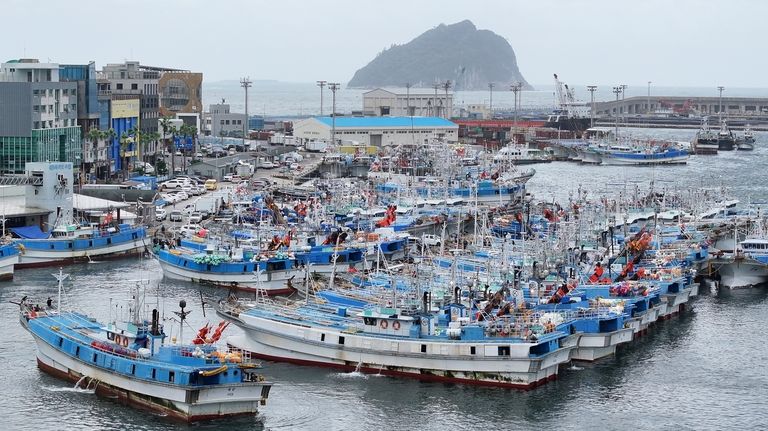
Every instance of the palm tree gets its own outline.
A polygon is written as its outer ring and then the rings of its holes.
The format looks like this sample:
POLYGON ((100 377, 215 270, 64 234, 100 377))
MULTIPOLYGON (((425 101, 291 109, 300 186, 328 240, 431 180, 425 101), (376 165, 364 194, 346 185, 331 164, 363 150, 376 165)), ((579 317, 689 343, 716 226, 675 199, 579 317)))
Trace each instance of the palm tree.
POLYGON ((175 175, 175 149, 173 145, 172 145, 178 132, 178 130, 170 123, 171 117, 164 117, 160 119, 160 126, 163 132, 163 138, 166 142, 165 149, 171 156, 171 166, 172 164, 171 176, 175 175), (171 139, 168 138, 170 134, 171 139))
MULTIPOLYGON (((117 133, 116 132, 113 128, 110 128, 105 131, 100 132, 102 133, 102 134, 101 138, 109 143, 108 145, 111 145, 116 137, 117 137, 117 133)), ((103 161, 107 163, 108 166, 109 164, 109 155, 107 154, 106 160, 103 161)), ((106 180, 106 176, 105 174, 105 178, 106 180)))
POLYGON ((125 155, 128 150, 130 145, 133 141, 132 137, 129 133, 129 131, 126 131, 121 134, 120 141, 121 170, 123 173, 122 175, 124 179, 127 179, 128 164, 127 161, 128 157, 125 155))

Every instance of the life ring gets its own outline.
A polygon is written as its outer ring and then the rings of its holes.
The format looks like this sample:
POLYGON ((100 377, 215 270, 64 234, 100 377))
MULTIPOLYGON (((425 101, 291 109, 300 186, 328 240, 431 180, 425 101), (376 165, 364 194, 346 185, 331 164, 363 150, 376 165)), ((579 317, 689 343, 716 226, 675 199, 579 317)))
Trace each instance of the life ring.
POLYGON ((123 347, 128 347, 129 343, 129 340, 126 336, 122 337, 122 343, 123 347))
POLYGON ((115 334, 114 337, 114 342, 119 345, 123 344, 122 343, 122 337, 119 335, 115 334))
POLYGON ((399 321, 394 321, 393 324, 393 329, 395 330, 399 330, 401 325, 399 321))
POLYGON ((386 330, 388 327, 388 321, 382 319, 380 322, 380 328, 386 330))

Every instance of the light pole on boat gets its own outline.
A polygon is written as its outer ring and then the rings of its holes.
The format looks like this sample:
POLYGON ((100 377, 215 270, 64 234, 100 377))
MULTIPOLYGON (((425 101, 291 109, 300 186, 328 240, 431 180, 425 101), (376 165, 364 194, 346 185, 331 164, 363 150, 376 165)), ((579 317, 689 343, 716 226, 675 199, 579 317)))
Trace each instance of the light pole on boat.
POLYGON ((320 87, 320 115, 322 118, 323 114, 323 102, 324 88, 327 83, 327 81, 323 80, 318 80, 316 85, 320 87))
POLYGON ((335 113, 336 105, 336 92, 340 87, 340 83, 327 83, 328 87, 332 92, 332 128, 331 135, 332 145, 336 146, 335 135, 335 123, 336 111, 335 113))
POLYGON ((597 87, 596 85, 588 85, 587 88, 591 95, 590 114, 590 127, 594 127, 594 92, 596 91, 597 87))

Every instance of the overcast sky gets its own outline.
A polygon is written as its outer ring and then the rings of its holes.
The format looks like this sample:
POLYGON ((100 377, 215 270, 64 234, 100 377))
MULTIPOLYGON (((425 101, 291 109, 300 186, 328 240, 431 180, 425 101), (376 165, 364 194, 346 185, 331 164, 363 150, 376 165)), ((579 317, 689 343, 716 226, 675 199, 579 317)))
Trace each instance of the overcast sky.
POLYGON ((514 48, 521 73, 531 84, 550 84, 553 72, 569 83, 609 85, 620 83, 639 85, 651 81, 660 86, 699 86, 766 87, 765 22, 768 17, 768 1, 752 0, 711 1, 707 0, 529 0, 525 1, 409 0, 302 0, 130 0, 4 0, 2 16, 4 40, 0 47, 0 60, 29 57, 63 63, 97 62, 97 66, 132 59, 148 64, 184 68, 205 73, 206 82, 249 76, 253 79, 310 82, 320 79, 345 82, 386 46, 405 43, 438 24, 470 19, 478 28, 491 30, 507 39, 514 48))

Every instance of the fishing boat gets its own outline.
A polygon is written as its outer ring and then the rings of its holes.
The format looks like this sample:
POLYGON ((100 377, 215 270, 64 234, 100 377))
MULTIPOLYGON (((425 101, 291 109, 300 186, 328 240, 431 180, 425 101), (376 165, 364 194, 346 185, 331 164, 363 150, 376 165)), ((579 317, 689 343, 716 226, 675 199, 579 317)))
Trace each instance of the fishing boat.
POLYGON ((735 254, 719 258, 713 261, 717 268, 720 279, 720 285, 732 289, 754 287, 768 282, 768 240, 764 237, 753 237, 740 242, 735 254))
POLYGON ((12 280, 14 273, 14 265, 18 264, 19 255, 18 246, 13 243, 7 243, 3 244, 0 244, 0 280, 12 280))
POLYGON ((731 151, 735 149, 735 143, 736 141, 733 132, 728 128, 726 120, 722 119, 721 122, 720 129, 716 135, 718 146, 718 151, 731 151))
POLYGON ((251 352, 258 357, 270 360, 394 376, 409 377, 422 380, 529 389, 556 378, 559 365, 567 362, 578 338, 578 334, 571 335, 568 323, 558 326, 534 316, 519 314, 484 322, 470 321, 467 308, 459 304, 446 305, 437 313, 414 313, 393 307, 369 307, 354 311, 347 307, 308 302, 297 307, 287 308, 243 303, 221 302, 217 312, 243 329, 244 335, 227 338, 228 345, 251 352))
POLYGON ((742 151, 750 151, 754 150, 754 145, 756 141, 753 133, 751 129, 750 125, 746 125, 742 135, 737 137, 735 142, 737 150, 742 151))
POLYGON ((20 227, 11 229, 14 235, 19 249, 19 259, 18 268, 40 267, 56 265, 66 263, 87 262, 93 259, 98 259, 122 257, 138 254, 145 250, 148 243, 145 227, 126 224, 109 223, 101 225, 93 224, 87 226, 71 223, 58 225, 49 232, 44 232, 37 226, 20 227))
POLYGON ((677 164, 685 164, 689 158, 689 152, 683 149, 672 147, 665 148, 654 146, 642 148, 636 147, 623 147, 613 146, 601 152, 601 156, 602 164, 609 165, 634 165, 639 166, 654 165, 677 164))
POLYGON ((262 291, 268 294, 285 294, 290 293, 294 290, 288 285, 288 281, 301 273, 294 255, 280 252, 272 252, 259 255, 245 255, 243 248, 221 249, 187 239, 183 239, 178 246, 155 247, 155 254, 163 271, 164 276, 169 278, 241 290, 262 291))
MULTIPOLYGON (((192 344, 184 344, 173 339, 169 343, 157 308, 151 310, 150 321, 139 316, 146 306, 138 293, 127 304, 128 315, 124 321, 117 318, 105 324, 81 313, 61 310, 61 288, 66 275, 60 272, 57 277, 59 281, 59 299, 55 308, 50 298, 45 306, 37 304, 25 297, 20 301, 20 323, 32 336, 37 346, 37 364, 42 371, 61 379, 75 382, 76 387, 93 390, 96 394, 115 399, 123 403, 154 411, 173 419, 190 422, 240 415, 252 415, 266 402, 272 384, 257 373, 258 365, 242 352, 233 350, 219 350, 213 345, 227 325, 224 321, 203 336, 198 335, 192 344)), ((176 313, 181 319, 182 328, 187 314, 185 301, 180 301, 181 311, 176 313)))
POLYGON ((708 119, 704 118, 700 129, 695 136, 692 147, 695 155, 714 155, 718 154, 719 145, 717 135, 709 129, 708 119))

